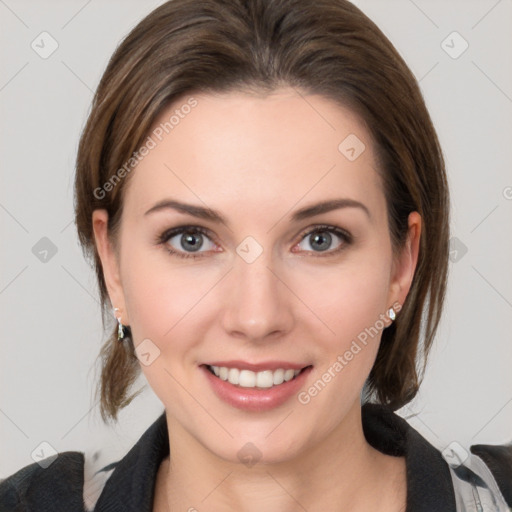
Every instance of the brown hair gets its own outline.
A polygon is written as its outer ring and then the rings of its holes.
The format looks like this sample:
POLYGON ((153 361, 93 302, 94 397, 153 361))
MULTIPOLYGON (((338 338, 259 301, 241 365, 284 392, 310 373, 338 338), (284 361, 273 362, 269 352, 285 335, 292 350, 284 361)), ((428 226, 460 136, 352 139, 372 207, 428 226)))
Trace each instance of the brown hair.
MULTIPOLYGON (((292 86, 306 93, 320 94, 353 110, 368 125, 379 160, 379 172, 383 179, 392 244, 396 254, 405 242, 409 212, 418 211, 422 218, 419 258, 411 289, 396 321, 384 331, 376 360, 368 379, 367 397, 396 409, 410 401, 417 393, 428 353, 440 320, 447 281, 449 230, 449 196, 442 151, 416 80, 392 44, 369 18, 347 0, 172 0, 155 9, 130 32, 112 56, 98 86, 88 120, 81 137, 78 151, 75 186, 75 218, 79 239, 86 257, 92 256, 101 296, 103 326, 107 309, 112 322, 111 306, 92 230, 92 211, 105 208, 109 215, 108 232, 115 246, 123 205, 123 192, 132 174, 120 179, 119 171, 143 143, 156 118, 170 103, 195 92, 223 92, 240 89, 270 92, 281 86, 292 86), (107 194, 102 187, 109 182, 115 184, 107 194)), ((137 394, 128 397, 128 391, 140 372, 132 340, 118 344, 114 327, 101 350, 102 374, 98 387, 102 419, 116 419, 119 409, 128 405, 137 394)))

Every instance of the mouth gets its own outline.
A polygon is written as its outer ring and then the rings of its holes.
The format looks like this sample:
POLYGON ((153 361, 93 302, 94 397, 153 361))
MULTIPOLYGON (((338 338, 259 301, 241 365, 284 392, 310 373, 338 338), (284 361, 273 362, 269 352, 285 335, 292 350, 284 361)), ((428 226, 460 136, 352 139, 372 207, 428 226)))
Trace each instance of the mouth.
POLYGON ((268 389, 278 387, 287 382, 294 380, 305 371, 312 367, 311 365, 306 366, 298 369, 288 368, 264 369, 259 371, 253 371, 249 369, 205 364, 204 367, 213 375, 220 380, 227 382, 234 386, 241 388, 268 389))

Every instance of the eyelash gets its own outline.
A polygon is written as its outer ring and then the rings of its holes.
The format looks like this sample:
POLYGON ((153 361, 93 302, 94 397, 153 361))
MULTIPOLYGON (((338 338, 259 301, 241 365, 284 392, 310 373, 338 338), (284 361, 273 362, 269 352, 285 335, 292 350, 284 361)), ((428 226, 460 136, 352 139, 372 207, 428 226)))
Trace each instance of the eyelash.
MULTIPOLYGON (((196 254, 176 251, 170 248, 167 243, 170 239, 177 235, 185 233, 194 234, 201 234, 210 238, 209 231, 199 226, 186 225, 170 229, 159 235, 156 241, 156 245, 164 245, 168 253, 179 258, 202 258, 204 253, 198 253, 196 254)), ((300 242, 308 236, 313 234, 326 232, 333 233, 341 239, 343 243, 340 247, 334 250, 324 251, 327 256, 337 254, 343 250, 353 242, 353 237, 346 231, 335 226, 327 225, 319 225, 300 234, 300 242)), ((318 252, 319 256, 322 257, 321 252, 318 252)), ((307 251, 311 253, 316 251, 307 251)))

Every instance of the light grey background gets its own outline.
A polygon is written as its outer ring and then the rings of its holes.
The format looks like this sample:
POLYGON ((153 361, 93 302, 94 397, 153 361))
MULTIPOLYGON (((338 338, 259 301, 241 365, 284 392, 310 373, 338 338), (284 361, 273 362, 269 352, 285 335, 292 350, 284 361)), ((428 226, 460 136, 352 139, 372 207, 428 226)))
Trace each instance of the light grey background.
MULTIPOLYGON (((149 387, 130 407, 121 412, 119 424, 113 428, 103 426, 92 395, 96 377, 94 365, 103 338, 95 278, 79 248, 73 222, 73 189, 74 161, 79 136, 88 112, 93 92, 115 46, 142 17, 162 2, 146 1, 42 1, 0 0, 1 73, 0 78, 1 179, 0 188, 1 253, 0 296, 1 353, 0 364, 0 479, 35 461, 31 455, 45 441, 58 451, 103 449, 101 455, 107 463, 125 452, 164 409, 149 387), (52 241, 57 252, 44 262, 34 254, 43 236, 52 241), (50 50, 51 39, 39 35, 45 30, 58 42, 58 49, 45 60, 31 48, 31 42, 50 50)), ((444 320, 440 328, 420 396, 400 413, 405 416, 418 413, 408 421, 441 450, 454 441, 467 448, 470 444, 512 442, 512 166, 512 0, 361 0, 354 2, 376 22, 396 46, 420 82, 446 156, 452 199, 452 235, 457 238, 450 266, 450 281, 444 320), (470 45, 461 55, 465 40, 470 45)))

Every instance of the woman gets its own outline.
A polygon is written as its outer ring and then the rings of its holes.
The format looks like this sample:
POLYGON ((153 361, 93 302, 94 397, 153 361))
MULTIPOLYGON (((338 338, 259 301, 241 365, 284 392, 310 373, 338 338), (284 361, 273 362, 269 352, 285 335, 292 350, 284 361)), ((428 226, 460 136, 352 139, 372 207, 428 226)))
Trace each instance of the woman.
POLYGON ((452 450, 443 456, 393 411, 413 400, 419 388, 418 358, 427 355, 441 317, 446 285, 449 230, 449 198, 443 158, 434 128, 413 75, 383 33, 351 3, 341 0, 206 0, 174 0, 161 5, 133 29, 114 54, 100 82, 78 152, 75 191, 76 224, 81 243, 96 267, 104 314, 112 312, 118 324, 102 351, 101 410, 104 420, 113 419, 135 397, 128 392, 141 369, 166 410, 123 459, 103 468, 84 484, 84 458, 78 451, 62 454, 45 469, 30 465, 0 484, 1 510, 53 510, 222 511, 369 510, 396 511, 507 510, 512 504, 507 447, 474 446, 474 455, 452 450))

